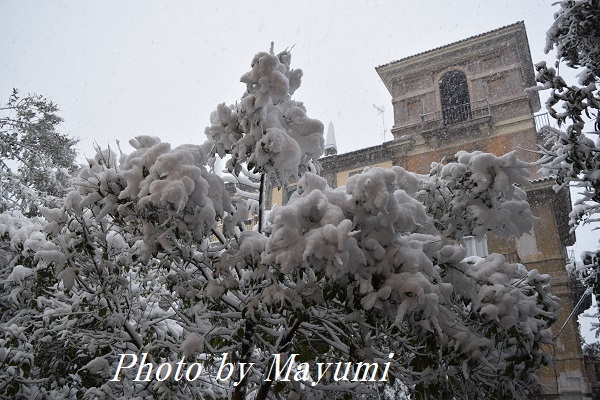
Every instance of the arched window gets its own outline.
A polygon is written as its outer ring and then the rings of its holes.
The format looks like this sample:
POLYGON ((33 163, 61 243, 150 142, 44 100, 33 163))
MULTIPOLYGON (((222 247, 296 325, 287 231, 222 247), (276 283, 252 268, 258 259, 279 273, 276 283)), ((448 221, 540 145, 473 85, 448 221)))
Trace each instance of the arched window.
POLYGON ((466 76, 463 72, 455 70, 446 73, 439 79, 439 86, 441 99, 443 120, 446 125, 454 124, 469 120, 471 117, 471 111, 470 100, 466 76))

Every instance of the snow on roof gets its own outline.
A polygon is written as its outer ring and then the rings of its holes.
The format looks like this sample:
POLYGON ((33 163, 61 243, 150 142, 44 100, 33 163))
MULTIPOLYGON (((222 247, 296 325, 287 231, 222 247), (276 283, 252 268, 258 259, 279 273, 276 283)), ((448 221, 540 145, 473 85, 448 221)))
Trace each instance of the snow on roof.
POLYGON ((495 29, 481 34, 476 35, 448 44, 429 50, 419 53, 397 60, 375 67, 376 70, 398 63, 420 56, 453 46, 454 45, 458 44, 491 34, 496 33, 503 30, 521 25, 521 26, 525 26, 523 21, 518 21, 518 22, 495 29))

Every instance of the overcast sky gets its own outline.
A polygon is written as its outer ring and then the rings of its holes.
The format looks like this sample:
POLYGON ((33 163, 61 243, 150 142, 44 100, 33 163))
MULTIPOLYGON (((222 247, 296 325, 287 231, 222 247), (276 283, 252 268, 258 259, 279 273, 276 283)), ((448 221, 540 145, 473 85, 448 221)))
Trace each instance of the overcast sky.
POLYGON ((174 144, 202 142, 211 111, 221 102, 232 103, 241 97, 245 87, 238 80, 249 68, 254 53, 269 50, 271 40, 275 42, 276 52, 293 47, 292 67, 304 69, 303 83, 294 98, 304 102, 310 116, 334 125, 341 153, 383 142, 383 119, 372 104, 385 108, 386 141, 391 139, 391 98, 375 71, 376 66, 523 20, 526 26, 534 61, 555 56, 542 54, 546 31, 552 20, 554 0, 456 1, 255 1, 28 1, 0 0, 0 102, 5 103, 13 87, 22 91, 42 94, 57 102, 62 111, 64 132, 81 139, 80 150, 91 157, 94 140, 104 146, 118 138, 122 140, 141 134, 155 135, 174 144))
MULTIPOLYGON (((523 20, 526 27, 533 60, 554 61, 554 54, 544 55, 545 35, 557 7, 551 5, 555 0, 522 0, 484 1, 480 0, 360 1, 301 0, 292 2, 272 1, 60 1, 0 0, 0 103, 5 104, 13 87, 24 93, 42 93, 60 106, 64 132, 80 139, 80 160, 92 156, 94 141, 104 147, 118 139, 125 143, 133 136, 143 134, 155 135, 174 145, 203 142, 210 114, 220 102, 231 104, 241 97, 245 87, 238 78, 250 69, 250 62, 255 52, 268 51, 273 40, 276 52, 292 47, 292 67, 304 70, 303 82, 294 99, 304 102, 310 117, 334 124, 339 152, 346 152, 384 142, 383 121, 387 130, 385 140, 391 140, 389 130, 392 126, 391 97, 375 71, 377 66, 523 20), (373 105, 385 108, 384 116, 380 115, 373 105)), ((586 233, 578 235, 596 243, 599 235, 586 233)))

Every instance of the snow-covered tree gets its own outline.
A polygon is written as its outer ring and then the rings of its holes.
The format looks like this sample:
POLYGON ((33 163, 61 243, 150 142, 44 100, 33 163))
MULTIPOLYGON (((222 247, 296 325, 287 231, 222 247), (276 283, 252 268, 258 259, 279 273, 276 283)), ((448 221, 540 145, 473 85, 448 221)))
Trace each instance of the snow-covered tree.
POLYGON ((30 220, 16 212, 0 214, 0 234, 18 256, 9 260, 11 273, 1 280, 0 392, 6 397, 229 399, 303 398, 312 399, 344 397, 369 398, 396 384, 418 399, 483 398, 511 399, 536 387, 535 371, 550 360, 543 346, 551 343, 550 327, 558 305, 550 292, 549 277, 508 262, 498 253, 484 258, 465 258, 467 250, 455 243, 465 234, 481 237, 490 230, 502 236, 528 233, 533 219, 522 187, 528 185, 526 166, 511 154, 500 157, 477 152, 457 154, 457 162, 433 165, 430 176, 418 175, 397 167, 390 169, 372 168, 351 177, 345 187, 331 188, 318 173, 318 158, 323 152, 323 124, 308 117, 304 105, 291 97, 300 85, 301 71, 290 68, 291 53, 271 51, 257 54, 242 79, 247 89, 236 105, 218 105, 206 130, 207 142, 173 148, 155 137, 141 136, 130 141, 135 151, 118 155, 109 149, 101 150, 80 171, 60 208, 41 208, 44 219, 30 220), (297 189, 286 205, 264 210, 266 185, 285 185, 295 179, 297 189), (211 170, 216 156, 227 157, 228 176, 221 178, 211 170), (184 380, 175 373, 182 358, 195 365, 184 380), (114 371, 135 359, 148 364, 142 372, 132 367, 114 371), (289 380, 272 367, 275 362, 291 366, 289 380), (245 185, 231 196, 225 180, 245 185), (357 363, 379 363, 372 380, 373 366, 360 369, 357 363), (235 367, 231 371, 219 368, 228 363, 235 367), (250 219, 259 222, 248 229, 250 219))
POLYGON ((75 161, 76 153, 74 147, 77 141, 57 131, 57 127, 63 120, 57 115, 58 109, 54 103, 39 95, 22 96, 14 89, 6 105, 0 106, 0 211, 18 209, 30 216, 36 215, 38 206, 52 204, 56 199, 64 196, 66 188, 70 186, 70 174, 76 167, 75 161))
MULTIPOLYGON (((18 339, 14 336, 19 331, 23 332, 34 311, 28 309, 31 299, 40 294, 31 292, 30 282, 34 275, 33 249, 25 250, 15 243, 27 237, 30 241, 39 242, 45 236, 41 231, 46 221, 38 221, 40 206, 59 205, 70 184, 71 174, 75 169, 75 141, 58 132, 57 128, 62 120, 57 114, 58 108, 54 103, 39 95, 22 96, 14 89, 6 105, 0 106, 0 212, 0 271, 0 283, 2 302, 0 309, 1 336, 7 353, 0 357, 1 375, 22 376, 10 365, 17 360, 16 365, 26 371, 33 366, 31 359, 32 347, 22 348, 24 335, 20 334, 18 339), (4 325, 13 318, 20 324, 4 325), (13 338, 10 346, 4 342, 9 336, 13 338)), ((7 380, 1 379, 0 392, 11 398, 19 383, 12 378, 7 380)), ((41 271, 35 277, 41 285, 39 290, 45 290, 42 282, 46 282, 48 277, 41 271)))
MULTIPOLYGON (((545 128, 547 143, 541 151, 543 155, 541 163, 546 173, 556 177, 557 190, 570 185, 581 189, 579 198, 574 205, 570 222, 572 230, 581 224, 597 224, 600 210, 600 148, 599 127, 600 93, 597 86, 600 79, 600 33, 597 28, 600 23, 600 4, 598 0, 559 1, 560 9, 554 14, 554 21, 547 33, 546 53, 556 48, 557 59, 556 68, 562 63, 578 70, 578 84, 569 84, 560 76, 555 68, 549 67, 543 61, 536 65, 537 72, 536 79, 541 84, 537 89, 541 90, 550 89, 550 95, 546 103, 546 108, 551 116, 556 120, 560 129, 545 128)), ((596 248, 582 254, 582 263, 576 272, 592 287, 598 299, 600 295, 600 249, 596 248)))

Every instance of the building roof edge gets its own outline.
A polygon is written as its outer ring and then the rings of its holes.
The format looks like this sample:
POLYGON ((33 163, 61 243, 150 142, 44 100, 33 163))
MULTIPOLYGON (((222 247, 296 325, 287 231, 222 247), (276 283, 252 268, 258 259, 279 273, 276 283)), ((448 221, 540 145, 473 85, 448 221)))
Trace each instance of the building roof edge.
POLYGON ((500 32, 501 31, 520 26, 524 26, 524 21, 519 21, 512 24, 506 25, 493 30, 476 35, 451 43, 441 46, 400 59, 383 64, 374 68, 378 71, 383 68, 391 66, 414 58, 448 48, 454 45, 461 44, 468 41, 488 35, 500 32))

